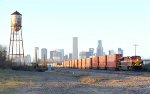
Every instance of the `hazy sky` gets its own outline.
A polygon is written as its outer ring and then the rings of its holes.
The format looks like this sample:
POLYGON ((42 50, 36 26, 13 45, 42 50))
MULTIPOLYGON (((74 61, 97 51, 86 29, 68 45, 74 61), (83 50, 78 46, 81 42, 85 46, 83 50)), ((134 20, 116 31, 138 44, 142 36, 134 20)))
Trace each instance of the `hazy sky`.
POLYGON ((145 58, 149 58, 150 56, 150 0, 0 0, 0 44, 9 45, 10 29, 10 17, 13 12, 17 10, 22 14, 23 20, 23 34, 25 54, 29 54, 33 55, 34 47, 46 48, 49 50, 47 51, 64 48, 66 53, 72 52, 72 37, 78 37, 79 51, 84 51, 91 47, 96 49, 98 40, 102 40, 105 53, 108 53, 108 50, 111 49, 117 50, 120 46, 124 51, 124 55, 134 55, 134 48, 133 44, 138 44, 137 50, 137 54, 145 58))

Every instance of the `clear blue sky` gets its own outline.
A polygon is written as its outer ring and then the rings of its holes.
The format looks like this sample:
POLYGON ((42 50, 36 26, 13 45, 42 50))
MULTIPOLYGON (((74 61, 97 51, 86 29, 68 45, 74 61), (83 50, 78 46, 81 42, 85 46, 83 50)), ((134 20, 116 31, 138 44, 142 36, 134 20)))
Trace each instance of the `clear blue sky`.
POLYGON ((0 44, 9 45, 10 29, 10 14, 17 10, 23 15, 23 36, 24 42, 25 54, 29 54, 33 55, 34 47, 47 48, 48 51, 61 48, 65 49, 65 53, 72 52, 72 37, 78 37, 79 47, 79 51, 83 51, 88 50, 89 47, 96 48, 98 40, 102 40, 105 53, 110 49, 118 50, 116 48, 121 47, 124 51, 124 55, 134 55, 134 48, 133 44, 138 44, 137 50, 137 54, 142 56, 144 58, 149 58, 150 56, 150 0, 0 0, 0 44))

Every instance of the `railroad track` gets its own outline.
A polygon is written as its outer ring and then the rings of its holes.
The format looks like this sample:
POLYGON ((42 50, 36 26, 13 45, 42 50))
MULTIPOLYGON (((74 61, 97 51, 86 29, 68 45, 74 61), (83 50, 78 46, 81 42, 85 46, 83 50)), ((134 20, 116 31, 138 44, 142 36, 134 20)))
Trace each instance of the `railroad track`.
POLYGON ((84 74, 95 75, 101 73, 107 74, 111 74, 124 75, 130 75, 133 76, 131 75, 136 76, 146 74, 150 74, 150 72, 138 71, 121 71, 107 70, 94 70, 92 69, 88 70, 76 69, 72 69, 60 68, 59 71, 64 72, 77 73, 84 74))

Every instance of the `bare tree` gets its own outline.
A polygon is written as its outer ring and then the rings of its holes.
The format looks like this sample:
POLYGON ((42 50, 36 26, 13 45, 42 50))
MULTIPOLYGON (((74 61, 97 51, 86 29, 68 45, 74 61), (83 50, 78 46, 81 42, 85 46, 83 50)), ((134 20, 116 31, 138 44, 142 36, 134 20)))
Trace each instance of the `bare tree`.
POLYGON ((6 47, 5 47, 1 45, 0 46, 0 63, 4 63, 6 60, 7 50, 6 52, 6 47))
POLYGON ((0 46, 0 68, 4 69, 5 68, 10 68, 11 62, 7 60, 7 48, 5 46, 1 45, 0 46))

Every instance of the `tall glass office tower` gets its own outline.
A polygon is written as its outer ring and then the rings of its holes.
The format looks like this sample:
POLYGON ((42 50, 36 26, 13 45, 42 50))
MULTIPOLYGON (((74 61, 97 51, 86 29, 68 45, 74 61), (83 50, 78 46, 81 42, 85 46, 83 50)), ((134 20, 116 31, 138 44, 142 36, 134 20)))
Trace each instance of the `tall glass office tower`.
POLYGON ((73 48, 72 59, 78 59, 78 38, 77 37, 73 37, 73 48))

